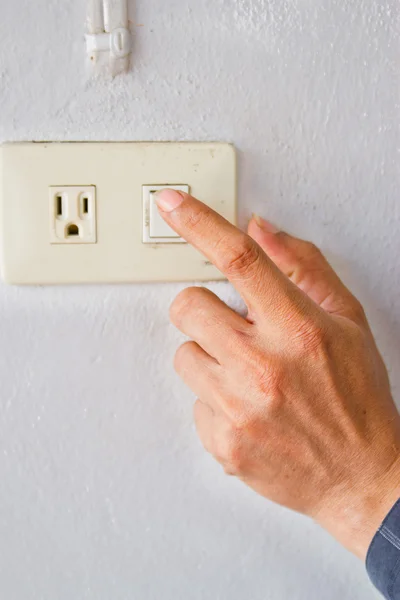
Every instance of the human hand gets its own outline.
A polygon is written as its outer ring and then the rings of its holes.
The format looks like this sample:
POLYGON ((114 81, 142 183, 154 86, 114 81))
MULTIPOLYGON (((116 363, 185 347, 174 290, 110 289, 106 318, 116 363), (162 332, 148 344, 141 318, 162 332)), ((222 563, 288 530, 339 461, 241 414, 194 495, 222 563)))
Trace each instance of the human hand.
POLYGON ((374 533, 400 494, 400 419, 392 398, 386 369, 376 346, 361 305, 347 289, 315 246, 279 231, 258 217, 251 219, 247 236, 199 201, 184 193, 166 190, 158 193, 157 204, 166 222, 219 268, 241 294, 248 308, 247 319, 239 316, 208 290, 196 287, 188 288, 178 295, 171 307, 171 321, 193 341, 181 345, 174 360, 177 372, 198 397, 194 409, 197 431, 204 446, 223 466, 226 472, 237 476, 256 491, 273 501, 312 517, 354 553, 363 558, 374 533))

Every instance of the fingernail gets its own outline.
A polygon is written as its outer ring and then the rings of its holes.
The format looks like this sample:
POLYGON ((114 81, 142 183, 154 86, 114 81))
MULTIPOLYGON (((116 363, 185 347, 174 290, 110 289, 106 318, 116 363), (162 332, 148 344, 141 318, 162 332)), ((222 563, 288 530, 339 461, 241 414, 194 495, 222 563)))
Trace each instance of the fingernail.
POLYGON ((254 212, 252 216, 259 228, 269 233, 275 234, 279 232, 280 230, 274 225, 268 221, 264 219, 254 212))
POLYGON ((166 189, 155 192, 155 201, 159 209, 165 212, 171 212, 180 206, 184 199, 184 198, 178 191, 171 189, 166 189))

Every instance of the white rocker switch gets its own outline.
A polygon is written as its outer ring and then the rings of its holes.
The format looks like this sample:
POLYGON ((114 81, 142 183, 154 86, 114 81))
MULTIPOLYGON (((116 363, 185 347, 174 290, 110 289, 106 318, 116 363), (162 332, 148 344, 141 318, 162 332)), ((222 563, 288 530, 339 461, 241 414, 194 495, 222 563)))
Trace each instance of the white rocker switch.
POLYGON ((160 215, 155 200, 155 193, 160 190, 169 188, 189 193, 189 185, 176 184, 178 185, 143 185, 143 243, 162 243, 166 244, 171 243, 186 243, 172 228, 171 229, 160 215))

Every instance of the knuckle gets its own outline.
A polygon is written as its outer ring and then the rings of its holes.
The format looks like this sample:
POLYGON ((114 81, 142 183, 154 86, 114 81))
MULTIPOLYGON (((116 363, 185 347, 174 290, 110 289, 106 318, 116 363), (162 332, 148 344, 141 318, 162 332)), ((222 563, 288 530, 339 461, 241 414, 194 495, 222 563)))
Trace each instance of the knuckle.
POLYGON ((325 347, 327 336, 327 331, 325 326, 321 323, 313 319, 304 319, 298 326, 294 341, 294 347, 297 351, 299 348, 301 353, 316 353, 325 347))
POLYGON ((245 322, 239 326, 236 326, 228 324, 229 330, 229 336, 226 341, 227 345, 227 349, 232 356, 238 357, 240 361, 244 356, 249 354, 249 349, 251 349, 252 339, 251 331, 249 329, 245 322))
POLYGON ((322 272, 325 272, 329 266, 320 249, 313 243, 308 241, 296 239, 289 247, 287 254, 288 263, 290 266, 287 273, 288 277, 298 286, 310 279, 310 274, 312 274, 320 276, 322 272))
MULTIPOLYGON (((283 367, 277 364, 268 367, 258 373, 256 385, 259 398, 264 400, 262 412, 268 418, 275 418, 275 416, 281 412, 284 403, 285 375, 283 367)), ((257 423, 257 414, 252 420, 245 425, 250 428, 257 423)))
POLYGON ((203 288, 194 287, 190 287, 181 291, 176 297, 171 305, 170 310, 170 318, 173 323, 176 324, 180 323, 182 319, 186 314, 192 310, 194 306, 198 304, 200 296, 204 293, 203 288))
POLYGON ((223 468, 226 475, 231 476, 239 476, 240 474, 234 466, 230 464, 226 463, 224 465, 223 463, 223 468))
POLYGON ((175 354, 174 361, 174 368, 177 373, 181 373, 187 368, 191 358, 192 353, 196 344, 192 341, 189 341, 182 344, 178 349, 175 354))
POLYGON ((282 368, 277 365, 268 368, 262 373, 260 373, 259 378, 259 385, 262 392, 268 396, 271 404, 272 402, 277 403, 277 399, 281 397, 281 392, 284 386, 284 382, 285 376, 282 368))
POLYGON ((223 465, 225 472, 234 475, 238 475, 242 473, 243 469, 243 458, 241 448, 241 441, 240 443, 241 436, 240 429, 231 424, 222 435, 220 435, 217 446, 217 454, 218 458, 223 465))
POLYGON ((363 351, 367 343, 368 337, 366 331, 362 327, 355 323, 352 323, 348 329, 348 333, 349 337, 348 340, 348 344, 352 346, 357 354, 363 351))
POLYGON ((359 323, 363 325, 366 325, 368 321, 367 320, 366 314, 364 308, 361 303, 357 298, 353 297, 352 300, 352 312, 354 320, 359 323))
POLYGON ((303 254, 308 260, 313 259, 319 259, 322 257, 322 253, 320 249, 313 242, 309 241, 304 241, 303 244, 303 254))
POLYGON ((280 360, 272 357, 267 358, 263 350, 253 349, 246 356, 244 363, 246 371, 246 378, 250 377, 251 381, 255 382, 257 392, 266 395, 279 391, 282 387, 284 379, 284 371, 280 360))
POLYGON ((225 254, 221 265, 223 272, 230 276, 240 276, 242 277, 253 273, 259 262, 261 256, 259 247, 247 236, 244 236, 241 244, 233 248, 231 247, 225 254))

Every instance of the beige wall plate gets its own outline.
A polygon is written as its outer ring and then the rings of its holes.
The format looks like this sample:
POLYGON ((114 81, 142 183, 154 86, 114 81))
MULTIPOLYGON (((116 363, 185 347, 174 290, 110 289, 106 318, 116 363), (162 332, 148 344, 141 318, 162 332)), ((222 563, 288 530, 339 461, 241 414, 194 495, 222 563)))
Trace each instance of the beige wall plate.
POLYGON ((6 144, 1 147, 0 177, 1 205, 2 274, 6 282, 17 284, 86 283, 105 282, 166 281, 202 281, 222 279, 223 275, 197 251, 187 244, 168 238, 157 237, 154 243, 144 236, 150 212, 145 210, 144 193, 149 187, 176 185, 188 186, 192 194, 206 203, 230 221, 236 224, 236 163, 233 145, 219 143, 28 143, 24 144, 6 144), (55 238, 55 226, 61 237, 55 238))

